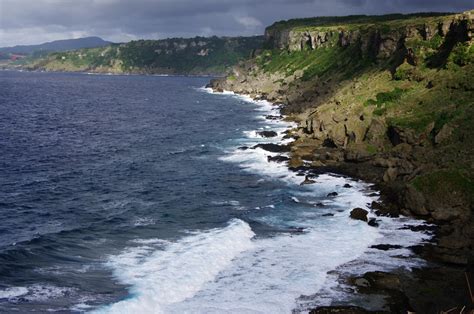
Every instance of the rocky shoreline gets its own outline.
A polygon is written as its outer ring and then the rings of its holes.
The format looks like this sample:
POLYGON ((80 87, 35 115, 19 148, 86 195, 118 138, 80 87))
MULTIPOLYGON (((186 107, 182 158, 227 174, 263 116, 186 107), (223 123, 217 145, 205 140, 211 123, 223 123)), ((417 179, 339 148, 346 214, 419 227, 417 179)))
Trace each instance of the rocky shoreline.
MULTIPOLYGON (((411 249, 428 262, 428 267, 411 272, 402 272, 395 274, 365 274, 364 278, 344 279, 356 283, 364 282, 365 287, 355 284, 358 294, 389 295, 390 312, 407 312, 411 307, 418 313, 436 313, 449 310, 454 314, 474 309, 466 278, 470 277, 472 290, 474 246, 474 135, 473 113, 474 85, 474 11, 454 15, 410 17, 393 21, 377 21, 365 24, 345 19, 345 23, 308 25, 306 21, 294 21, 278 23, 266 29, 266 46, 271 47, 253 58, 234 67, 227 78, 213 79, 208 86, 219 92, 228 90, 281 105, 281 113, 299 125, 286 134, 295 140, 287 147, 270 147, 275 152, 280 150, 289 152, 288 167, 296 171, 303 171, 315 175, 327 172, 343 174, 374 184, 381 193, 381 202, 372 204, 371 209, 376 215, 389 217, 408 216, 423 220, 436 227, 418 232, 434 232, 433 242, 411 249)), ((362 313, 360 309, 345 309, 350 313, 362 313)), ((332 313, 326 308, 313 313, 332 313)))
MULTIPOLYGON (((453 313, 467 313, 474 308, 470 303, 469 292, 465 276, 466 268, 464 262, 458 263, 446 263, 445 257, 440 257, 438 243, 444 240, 443 225, 440 221, 406 210, 399 200, 407 197, 406 189, 401 189, 388 184, 386 178, 386 170, 372 162, 374 157, 332 159, 329 165, 321 165, 315 166, 309 163, 305 146, 301 147, 298 142, 300 138, 298 129, 288 129, 286 137, 296 140, 286 145, 270 144, 259 144, 259 147, 273 153, 289 153, 290 157, 279 155, 269 158, 269 162, 286 162, 290 170, 306 174, 301 184, 312 184, 319 174, 332 173, 350 177, 374 184, 374 189, 380 191, 381 202, 372 202, 370 209, 378 216, 393 217, 406 216, 415 217, 433 224, 428 226, 411 227, 407 226, 417 232, 423 232, 433 237, 430 243, 410 248, 414 254, 427 261, 427 266, 410 271, 405 269, 398 269, 394 272, 370 271, 359 277, 349 276, 343 273, 337 273, 339 282, 352 287, 354 295, 352 300, 331 306, 317 307, 309 313, 408 313, 412 312, 421 313, 439 313, 449 310, 453 313), (384 300, 384 307, 374 311, 372 306, 364 307, 359 305, 367 303, 371 298, 379 299, 382 295, 384 300)), ((377 227, 376 219, 367 220, 367 211, 356 207, 351 213, 351 218, 366 221, 370 225, 377 227)), ((212 80, 207 87, 216 92, 225 92, 220 83, 223 79, 212 80)), ((320 147, 320 153, 330 157, 337 151, 337 147, 320 147)), ((398 248, 394 246, 381 244, 372 248, 385 251, 398 248)), ((287 119, 298 122, 293 115, 285 116, 267 117, 267 119, 287 119)), ((255 100, 275 101, 262 95, 252 95, 255 100)), ((272 137, 271 131, 267 131, 261 137, 272 137)), ((285 105, 280 108, 283 115, 285 105)), ((348 154, 342 150, 343 156, 348 154)))

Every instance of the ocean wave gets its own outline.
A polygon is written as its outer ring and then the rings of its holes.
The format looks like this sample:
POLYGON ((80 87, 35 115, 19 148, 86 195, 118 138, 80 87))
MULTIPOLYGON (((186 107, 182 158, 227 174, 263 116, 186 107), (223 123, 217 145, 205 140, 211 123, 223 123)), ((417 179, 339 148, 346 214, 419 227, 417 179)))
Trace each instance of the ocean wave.
POLYGON ((214 280, 219 273, 231 264, 233 259, 243 252, 253 247, 252 238, 254 234, 249 225, 241 220, 234 219, 226 228, 214 229, 197 233, 170 244, 162 250, 156 250, 152 247, 146 246, 132 248, 120 255, 111 257, 108 264, 114 271, 116 277, 125 284, 132 285, 130 298, 98 310, 95 313, 162 313, 166 306, 180 302, 195 295, 208 282, 214 280))

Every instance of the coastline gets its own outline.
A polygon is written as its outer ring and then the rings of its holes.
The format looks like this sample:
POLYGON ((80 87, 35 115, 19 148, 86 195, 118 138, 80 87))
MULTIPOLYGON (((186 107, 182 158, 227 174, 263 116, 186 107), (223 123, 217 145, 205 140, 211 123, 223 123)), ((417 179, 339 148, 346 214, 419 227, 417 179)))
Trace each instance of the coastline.
MULTIPOLYGON (((412 269, 405 265, 391 269, 372 269, 358 273, 350 269, 361 262, 356 260, 342 265, 327 273, 332 280, 339 283, 341 291, 345 290, 346 299, 339 302, 333 302, 329 305, 315 307, 310 313, 339 313, 342 309, 345 313, 402 312, 424 309, 428 312, 437 311, 441 309, 439 304, 449 303, 451 296, 445 297, 441 294, 437 299, 437 303, 433 304, 433 294, 423 292, 429 289, 444 291, 448 289, 461 289, 463 284, 459 285, 459 267, 454 266, 450 267, 442 266, 435 260, 429 258, 425 252, 437 240, 436 225, 427 224, 426 220, 417 220, 419 225, 405 225, 403 228, 425 235, 427 240, 406 248, 414 254, 403 258, 412 260, 421 259, 423 264, 414 264, 412 269), (428 283, 425 278, 435 278, 428 283)), ((307 180, 317 179, 319 175, 329 174, 340 175, 373 184, 373 191, 380 191, 380 199, 369 206, 370 213, 378 217, 385 217, 391 219, 395 219, 406 214, 394 209, 398 204, 394 201, 393 191, 385 189, 382 183, 372 176, 363 175, 371 171, 366 169, 355 169, 347 164, 323 167, 301 166, 295 167, 291 165, 291 155, 295 153, 292 148, 292 141, 282 144, 291 147, 288 151, 290 158, 284 161, 285 153, 279 155, 271 162, 279 162, 286 161, 288 169, 302 176, 302 184, 307 180), (301 174, 305 173, 305 181, 301 174)), ((211 89, 213 93, 235 95, 248 98, 252 101, 271 101, 261 96, 241 95, 232 91, 214 88, 211 84, 206 87, 211 89)), ((376 248, 381 251, 389 252, 397 249, 397 245, 389 244, 378 244, 366 249, 376 248)), ((292 122, 292 118, 281 115, 281 107, 277 107, 280 113, 279 117, 272 116, 268 119, 281 119, 292 122)), ((285 131, 287 140, 293 137, 291 127, 285 131)), ((365 268, 363 264, 357 266, 361 270, 365 268)), ((325 291, 320 291, 316 294, 324 295, 325 291)), ((269 150, 274 152, 277 147, 269 150)))

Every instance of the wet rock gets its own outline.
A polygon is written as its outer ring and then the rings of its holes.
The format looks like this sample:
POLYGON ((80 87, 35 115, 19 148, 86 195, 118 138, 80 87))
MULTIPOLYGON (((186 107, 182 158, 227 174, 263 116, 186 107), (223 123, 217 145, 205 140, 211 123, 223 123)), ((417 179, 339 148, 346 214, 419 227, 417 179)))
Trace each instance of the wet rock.
POLYGON ((361 208, 354 208, 350 213, 350 218, 367 222, 368 221, 367 214, 368 216, 368 211, 361 208))
POLYGON ((259 144, 254 146, 253 148, 261 148, 267 151, 275 153, 289 152, 290 150, 291 149, 287 146, 269 143, 265 143, 267 144, 259 144))
POLYGON ((394 249, 399 249, 403 247, 399 245, 384 244, 381 244, 377 245, 373 245, 370 247, 376 249, 386 251, 394 249))
POLYGON ((308 176, 306 176, 305 179, 300 185, 304 185, 315 184, 316 182, 317 181, 313 180, 308 176))
POLYGON ((338 196, 338 193, 336 192, 332 192, 328 194, 327 193, 327 197, 334 197, 338 196))
POLYGON ((379 224, 375 218, 371 218, 370 220, 369 218, 368 225, 374 227, 378 227, 379 225, 379 224))
POLYGON ((347 188, 352 188, 352 185, 348 184, 346 184, 342 187, 347 188))
POLYGON ((331 213, 326 213, 328 214, 324 214, 321 216, 326 217, 331 217, 335 215, 331 213))
POLYGON ((268 138, 275 137, 279 134, 278 133, 274 131, 261 131, 256 133, 259 134, 257 135, 268 138))
POLYGON ((385 206, 384 204, 374 201, 370 204, 370 208, 374 210, 374 211, 377 216, 383 216, 395 218, 399 217, 399 209, 394 206, 385 206))
POLYGON ((246 150, 250 148, 246 146, 242 146, 237 149, 242 150, 246 150))
POLYGON ((267 158, 268 162, 275 162, 280 163, 288 161, 289 159, 288 157, 280 155, 276 155, 278 156, 268 156, 267 158))
POLYGON ((268 120, 279 120, 283 118, 283 116, 269 115, 268 115, 264 117, 268 120))

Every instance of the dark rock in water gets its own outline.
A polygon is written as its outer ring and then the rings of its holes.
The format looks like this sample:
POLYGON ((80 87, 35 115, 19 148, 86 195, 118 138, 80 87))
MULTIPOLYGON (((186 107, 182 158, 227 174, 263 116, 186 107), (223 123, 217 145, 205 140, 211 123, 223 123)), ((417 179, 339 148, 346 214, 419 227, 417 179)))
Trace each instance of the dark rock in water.
POLYGON ((265 118, 269 120, 279 120, 283 118, 282 116, 269 115, 268 114, 265 118))
POLYGON ((435 225, 420 225, 414 226, 410 225, 406 225, 399 229, 402 230, 410 230, 416 232, 424 232, 431 233, 437 230, 439 228, 435 225))
POLYGON ((290 150, 291 149, 287 146, 269 143, 265 143, 267 144, 259 144, 254 146, 253 148, 261 148, 267 151, 275 153, 289 152, 290 150))
POLYGON ((326 206, 322 203, 320 202, 315 205, 318 207, 324 207, 326 206))
POLYGON ((373 313, 373 312, 365 310, 364 308, 353 306, 322 306, 324 307, 319 307, 310 311, 309 313, 312 314, 332 314, 336 313, 341 314, 360 314, 373 313))
POLYGON ((246 146, 242 146, 237 149, 242 150, 246 150, 250 148, 246 146))
POLYGON ((295 175, 300 176, 305 176, 305 173, 303 172, 299 172, 295 175))
POLYGON ((369 218, 368 225, 374 227, 378 227, 379 225, 376 219, 375 218, 371 218, 370 220, 369 218))
POLYGON ((346 184, 342 187, 347 188, 352 188, 352 185, 348 184, 346 184))
POLYGON ((384 204, 374 201, 373 201, 370 206, 371 209, 375 210, 375 214, 378 216, 382 216, 395 218, 399 217, 400 211, 399 213, 399 209, 394 206, 385 206, 384 204))
POLYGON ((332 192, 328 194, 327 193, 327 197, 334 197, 338 196, 338 193, 336 192, 332 192))
POLYGON ((378 244, 380 245, 373 245, 370 247, 376 249, 386 251, 394 249, 399 249, 403 247, 399 245, 382 244, 378 244))
POLYGON ((257 134, 263 137, 269 138, 271 137, 275 137, 279 134, 277 132, 273 131, 259 131, 261 132, 257 132, 257 134))
POLYGON ((288 157, 280 155, 276 155, 278 156, 268 156, 267 158, 268 162, 275 162, 280 163, 288 161, 289 159, 288 157))
POLYGON ((368 211, 361 208, 354 208, 350 213, 350 218, 367 222, 368 221, 367 214, 368 216, 368 211))
POLYGON ((305 180, 299 185, 305 185, 312 184, 316 183, 316 181, 309 178, 311 177, 307 176, 306 175, 305 180))
POLYGON ((331 213, 326 213, 328 214, 324 214, 321 216, 326 217, 330 217, 335 215, 331 213))

